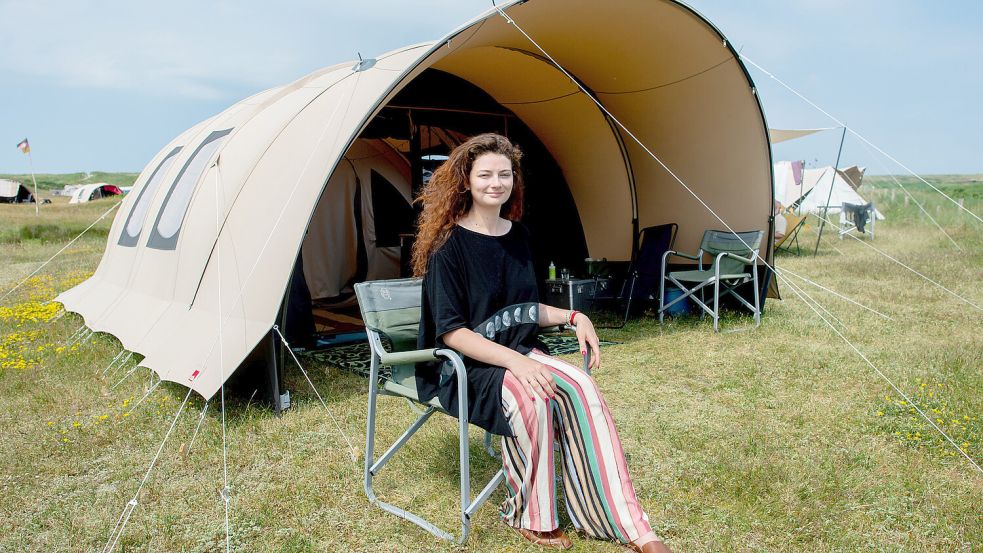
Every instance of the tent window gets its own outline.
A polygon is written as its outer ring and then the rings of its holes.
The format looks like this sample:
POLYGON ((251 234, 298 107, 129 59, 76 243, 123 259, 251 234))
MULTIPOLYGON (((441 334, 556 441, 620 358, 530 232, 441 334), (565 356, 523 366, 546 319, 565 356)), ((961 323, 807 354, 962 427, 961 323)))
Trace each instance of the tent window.
POLYGON ((141 191, 128 215, 124 228, 119 240, 119 245, 132 247, 137 244, 149 206, 161 182, 181 149, 179 145, 173 149, 160 163, 154 171, 141 191))
POLYGON ((227 136, 232 130, 232 128, 213 132, 201 143, 182 168, 171 187, 164 201, 147 244, 150 248, 169 250, 175 250, 179 232, 196 186, 207 165, 217 152, 227 136))
POLYGON ((375 170, 371 170, 371 182, 373 214, 376 243, 376 247, 392 247, 400 245, 399 234, 404 233, 412 233, 415 214, 413 209, 395 187, 384 177, 375 170))

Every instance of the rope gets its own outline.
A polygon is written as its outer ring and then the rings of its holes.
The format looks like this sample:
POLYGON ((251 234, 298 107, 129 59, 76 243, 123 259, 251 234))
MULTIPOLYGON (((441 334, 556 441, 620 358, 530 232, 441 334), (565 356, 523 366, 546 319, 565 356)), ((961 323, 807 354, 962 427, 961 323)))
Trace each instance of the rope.
MULTIPOLYGON (((963 250, 959 245, 945 230, 927 210, 923 206, 901 183, 893 174, 888 174, 894 182, 921 211, 946 237, 956 248, 961 253, 963 250)), ((871 155, 871 158, 876 160, 881 169, 884 173, 888 173, 885 166, 877 156, 871 155)), ((867 145, 862 143, 867 152, 873 155, 873 152, 867 145)))
POLYGON ((878 152, 892 161, 916 178, 946 198, 960 209, 966 212, 979 222, 983 223, 983 218, 961 205, 947 194, 930 183, 898 160, 871 142, 854 130, 829 113, 768 71, 743 54, 738 54, 741 58, 780 84, 788 90, 822 113, 878 152))
MULTIPOLYGON (((511 18, 503 12, 501 8, 497 8, 498 13, 512 25, 562 72, 580 87, 589 98, 620 128, 627 134, 662 167, 692 196, 702 205, 722 224, 750 250, 755 251, 738 234, 657 156, 645 145, 618 119, 560 65, 511 18)), ((910 399, 882 372, 827 319, 813 306, 806 302, 813 311, 883 379, 896 391, 910 403, 910 399)), ((927 422, 941 434, 983 475, 983 470, 960 446, 919 409, 915 405, 916 409, 927 422)), ((780 273, 775 271, 776 275, 789 286, 792 291, 805 301, 795 285, 780 273)), ((752 262, 759 258, 766 267, 775 270, 768 262, 755 253, 752 262)))
MULTIPOLYGON (((872 249, 881 255, 885 257, 911 272, 915 274, 939 288, 969 305, 978 310, 983 311, 983 309, 971 301, 947 288, 934 280, 907 265, 867 242, 849 233, 846 235, 872 249)), ((827 220, 831 225, 833 223, 827 220)), ((816 216, 819 217, 818 213, 816 216)))
POLYGON ((105 376, 110 368, 121 358, 126 351, 125 349, 122 349, 111 361, 102 371, 102 375, 105 376))
POLYGON ((28 280, 40 271, 52 261, 56 257, 64 251, 99 222, 114 209, 118 208, 123 201, 119 201, 107 210, 98 218, 77 236, 70 241, 40 266, 31 273, 0 298, 0 303, 4 300, 28 280))
POLYGON ((121 537, 126 525, 130 518, 138 503, 138 498, 164 448, 164 447, 187 403, 192 391, 190 387, 187 394, 179 408, 158 449, 148 468, 133 497, 126 505, 111 533, 106 545, 103 550, 103 553, 108 553, 114 550, 117 543, 121 537))
POLYGON ((845 327, 845 323, 841 320, 833 315, 830 311, 823 306, 814 298, 806 292, 803 288, 779 275, 780 278, 795 292, 798 297, 808 305, 814 305, 819 308, 824 312, 840 326, 845 327))
MULTIPOLYGON (((824 318, 812 305, 808 305, 845 343, 859 355, 868 366, 872 369, 897 393, 913 408, 961 454, 983 475, 983 470, 953 439, 919 408, 915 402, 897 386, 882 372, 851 342, 837 329, 824 318)), ((794 287, 791 288, 795 291, 794 287)))
POLYGON ((91 337, 94 332, 86 327, 65 347, 71 347, 77 344, 80 346, 91 337))
POLYGON ((209 405, 209 401, 206 401, 204 405, 198 420, 195 430, 191 439, 188 447, 185 454, 190 456, 191 450, 193 446, 195 441, 204 418, 209 405))
POLYGON ((230 490, 228 476, 228 453, 225 399, 224 344, 223 333, 222 296, 222 285, 220 236, 221 216, 223 211, 220 207, 221 168, 219 162, 221 153, 214 163, 215 173, 216 230, 216 242, 215 246, 218 283, 218 333, 219 357, 221 376, 221 408, 224 486, 221 493, 224 505, 225 540, 227 553, 231 552, 230 539, 230 490))
POLYGON ((70 344, 74 344, 74 340, 83 330, 87 328, 84 322, 73 334, 69 336, 63 344, 66 348, 70 344))
POLYGON ((893 321, 893 318, 860 303, 824 286, 795 273, 785 268, 779 269, 776 265, 776 270, 789 274, 809 284, 819 288, 853 304, 858 306, 888 320, 893 321))
POLYGON ((117 369, 123 367, 131 359, 133 354, 131 352, 123 359, 116 365, 116 367, 109 371, 108 375, 105 375, 110 377, 114 375, 117 371, 117 369))
POLYGON ((310 378, 307 372, 301 364, 285 338, 279 329, 277 325, 273 325, 273 329, 280 338, 285 348, 290 352, 291 356, 309 384, 336 427, 338 431, 344 438, 348 446, 351 456, 353 462, 357 464, 357 453, 352 443, 343 430, 310 378))
MULTIPOLYGON (((285 213, 288 206, 296 192, 297 188, 296 182, 283 206, 277 216, 272 229, 268 234, 252 267, 243 282, 230 312, 235 312, 244 297, 243 293, 259 265, 263 254, 268 247, 285 213)), ((336 106, 324 124, 324 127, 315 144, 321 143, 326 135, 339 110, 340 106, 336 106)), ((355 83, 352 87, 352 91, 345 108, 342 119, 346 118, 350 109, 360 78, 361 72, 352 72, 355 76, 355 83)), ((313 150, 305 161, 301 175, 312 162, 314 154, 313 150)), ((210 356, 216 346, 213 344, 206 357, 210 356)), ((342 79, 347 79, 351 74, 342 79)))
POLYGON ((141 366, 137 363, 114 385, 110 388, 110 392, 114 390, 126 380, 141 366))
POLYGON ((124 415, 128 416, 133 413, 146 398, 160 385, 161 381, 159 379, 154 385, 150 387, 137 403, 124 415))

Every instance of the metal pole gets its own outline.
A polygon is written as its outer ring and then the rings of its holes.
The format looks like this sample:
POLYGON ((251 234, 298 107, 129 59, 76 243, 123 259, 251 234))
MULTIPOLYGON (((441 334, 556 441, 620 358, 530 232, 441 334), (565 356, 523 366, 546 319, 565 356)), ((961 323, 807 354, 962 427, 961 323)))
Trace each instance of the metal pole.
POLYGON ((817 256, 818 250, 826 220, 828 216, 829 202, 830 202, 836 175, 838 171, 838 166, 840 159, 846 131, 846 126, 844 126, 837 156, 831 180, 830 188, 826 203, 824 207, 823 217, 821 219, 819 232, 814 252, 814 256, 817 256))
POLYGON ((39 209, 40 199, 38 196, 38 189, 36 180, 34 172, 32 155, 28 146, 28 153, 29 161, 31 172, 32 179, 34 186, 34 196, 36 212, 36 216, 39 216, 39 209))

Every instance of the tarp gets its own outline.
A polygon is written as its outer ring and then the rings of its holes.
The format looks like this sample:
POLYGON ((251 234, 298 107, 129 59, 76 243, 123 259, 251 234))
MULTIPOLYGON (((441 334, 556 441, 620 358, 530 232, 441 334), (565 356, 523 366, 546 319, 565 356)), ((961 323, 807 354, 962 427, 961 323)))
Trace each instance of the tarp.
POLYGON ((532 134, 527 149, 558 167, 550 183, 528 173, 528 220, 533 226, 552 217, 551 203, 568 198, 574 210, 571 217, 551 223, 534 236, 537 249, 569 239, 583 241, 584 256, 626 261, 632 255, 634 228, 678 221, 677 249, 695 252, 704 231, 721 224, 675 180, 680 178, 735 229, 769 231, 772 208, 772 162, 763 113, 749 76, 733 47, 714 26, 686 6, 672 0, 530 0, 498 4, 676 174, 671 176, 493 8, 436 42, 402 48, 375 58, 335 65, 242 101, 179 135, 149 162, 123 201, 109 234, 106 252, 94 276, 58 297, 68 310, 81 314, 90 329, 111 333, 163 379, 187 385, 208 399, 272 329, 298 254, 318 206, 345 165, 344 156, 370 125, 385 139, 385 126, 415 124, 403 115, 403 121, 381 117, 401 93, 437 73, 469 84, 504 115, 483 118, 445 105, 446 128, 470 122, 469 131, 514 119, 532 134), (539 193, 560 184, 562 196, 539 193))
POLYGON ((769 129, 770 141, 773 145, 782 142, 799 138, 820 132, 833 129, 838 127, 830 127, 828 128, 798 129, 769 129))

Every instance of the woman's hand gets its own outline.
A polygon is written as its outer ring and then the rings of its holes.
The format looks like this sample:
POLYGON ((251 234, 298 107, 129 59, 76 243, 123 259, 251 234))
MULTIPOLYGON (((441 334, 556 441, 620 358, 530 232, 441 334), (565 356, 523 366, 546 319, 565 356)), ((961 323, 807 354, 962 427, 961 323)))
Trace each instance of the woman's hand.
POLYGON ((507 367, 526 390, 530 398, 541 397, 545 400, 553 399, 558 389, 553 379, 552 374, 544 364, 527 357, 523 356, 518 361, 511 366, 507 367))
POLYGON ((600 352, 598 336, 592 323, 588 317, 583 313, 577 312, 573 320, 576 330, 576 334, 582 355, 586 355, 586 346, 589 345, 591 349, 591 359, 588 367, 593 370, 600 368, 600 352))

